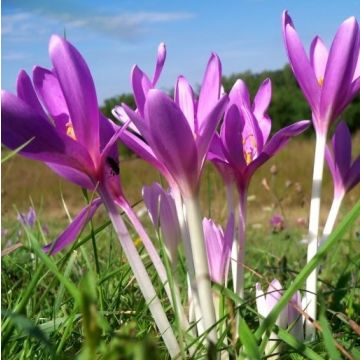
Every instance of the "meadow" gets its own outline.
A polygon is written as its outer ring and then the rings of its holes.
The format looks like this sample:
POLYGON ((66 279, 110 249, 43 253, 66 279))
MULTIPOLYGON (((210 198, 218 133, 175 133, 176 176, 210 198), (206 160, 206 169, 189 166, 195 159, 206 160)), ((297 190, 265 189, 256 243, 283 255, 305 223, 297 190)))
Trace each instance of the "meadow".
MULTIPOLYGON (((86 197, 77 187, 62 180, 43 165, 16 156, 2 164, 2 308, 3 312, 2 353, 5 359, 73 359, 76 355, 80 359, 164 359, 166 352, 145 303, 104 212, 100 212, 82 232, 77 242, 54 257, 46 257, 39 247, 51 241, 86 202, 86 197), (38 215, 36 225, 31 229, 25 229, 17 220, 17 212, 26 212, 31 205, 38 215)), ((273 158, 256 173, 248 194, 248 232, 247 237, 245 289, 246 300, 241 310, 250 327, 257 328, 254 283, 266 284, 275 277, 287 285, 306 264, 306 250, 307 216, 309 207, 314 140, 301 137, 295 139, 279 154, 273 158), (276 213, 284 217, 283 229, 274 229, 269 221, 276 213)), ((333 342, 319 330, 317 339, 307 345, 323 358, 333 358, 329 354, 329 343, 338 347, 337 353, 346 358, 360 358, 359 324, 360 320, 360 257, 360 224, 359 220, 336 245, 321 264, 319 297, 321 313, 326 315, 325 329, 331 329, 333 342)), ((150 184, 155 181, 165 183, 161 176, 142 160, 129 156, 120 161, 120 171, 124 192, 148 228, 152 240, 159 246, 157 236, 152 229, 141 198, 141 186, 150 184)), ((223 224, 227 214, 225 195, 221 181, 213 166, 208 164, 203 174, 201 184, 201 203, 204 216, 210 216, 223 224)), ((326 169, 323 191, 322 224, 332 201, 332 180, 326 169)), ((347 195, 340 214, 340 220, 360 197, 359 187, 347 195)), ((298 359, 307 358, 303 349, 289 349, 282 353, 281 358, 298 359)), ((184 289, 186 282, 182 256, 175 272, 184 289)), ((354 155, 360 151, 360 132, 353 137, 354 155)), ((234 311, 230 294, 226 306, 230 317, 234 311)), ((150 272, 155 276, 147 255, 141 252, 150 272)), ((170 306, 164 299, 163 303, 170 318, 174 320, 170 306)), ((141 242, 135 240, 137 247, 142 248, 141 242)), ((160 290, 161 285, 155 280, 156 287, 160 290)), ((240 344, 230 343, 234 348, 240 344)), ((181 295, 186 296, 186 290, 181 295)))

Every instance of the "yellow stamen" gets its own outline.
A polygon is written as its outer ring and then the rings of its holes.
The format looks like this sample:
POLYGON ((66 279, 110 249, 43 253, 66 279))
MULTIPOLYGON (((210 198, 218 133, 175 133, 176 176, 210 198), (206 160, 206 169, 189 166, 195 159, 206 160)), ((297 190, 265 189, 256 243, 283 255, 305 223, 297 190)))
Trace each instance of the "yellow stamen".
POLYGON ((320 87, 322 87, 324 82, 324 78, 323 77, 319 77, 317 80, 318 83, 320 87))
POLYGON ((141 238, 140 240, 140 237, 137 237, 134 241, 134 244, 137 248, 141 246, 140 245, 142 244, 141 238))
POLYGON ((76 140, 76 138, 73 126, 70 120, 65 126, 66 126, 66 134, 74 140, 76 140))
POLYGON ((245 159, 247 166, 252 160, 252 156, 251 152, 246 152, 245 155, 245 159))

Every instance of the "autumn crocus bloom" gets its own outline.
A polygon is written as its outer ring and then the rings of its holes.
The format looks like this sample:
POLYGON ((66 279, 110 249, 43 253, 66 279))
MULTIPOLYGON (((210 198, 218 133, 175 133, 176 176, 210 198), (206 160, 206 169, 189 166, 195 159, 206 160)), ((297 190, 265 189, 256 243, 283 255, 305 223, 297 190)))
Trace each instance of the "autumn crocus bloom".
POLYGON ((246 208, 247 190, 252 176, 258 168, 285 146, 290 138, 303 132, 310 125, 309 121, 301 121, 284 128, 280 130, 269 139, 271 128, 271 118, 266 114, 271 98, 271 81, 267 79, 261 84, 252 104, 245 82, 237 80, 229 94, 229 100, 220 131, 220 135, 215 135, 209 150, 208 159, 214 163, 221 164, 223 171, 231 172, 239 194, 239 234, 233 246, 232 259, 232 269, 234 281, 234 290, 243 297, 243 267, 245 236, 246 208))
POLYGON ((232 213, 228 219, 228 224, 224 233, 221 227, 216 225, 211 219, 204 218, 203 223, 204 234, 207 252, 210 276, 213 281, 221 284, 225 284, 227 280, 227 276, 230 260, 230 255, 234 232, 234 217, 232 213))
POLYGON ((181 233, 174 199, 170 191, 165 191, 158 183, 155 183, 150 186, 144 186, 142 191, 144 202, 148 210, 152 222, 155 228, 161 228, 164 244, 171 262, 175 265, 177 257, 177 248, 181 239, 181 233))
MULTIPOLYGON (((290 333, 300 341, 304 340, 302 324, 303 322, 301 312, 301 296, 299 291, 297 291, 289 302, 282 311, 276 321, 277 326, 284 329, 290 329, 290 333)), ((266 318, 278 302, 282 296, 283 290, 281 283, 275 279, 270 284, 265 295, 259 283, 256 284, 256 303, 258 312, 262 318, 266 318)), ((279 349, 275 349, 275 343, 278 338, 276 334, 272 333, 270 336, 270 341, 267 345, 265 352, 268 355, 279 352, 279 349)))
MULTIPOLYGON (((360 89, 360 33, 358 24, 355 18, 351 17, 342 23, 335 36, 329 52, 320 37, 315 37, 310 48, 310 57, 307 56, 299 37, 295 30, 292 20, 285 10, 282 21, 284 38, 289 60, 295 76, 311 108, 313 121, 316 133, 316 145, 315 149, 312 192, 310 207, 308 245, 307 258, 309 262, 317 252, 321 198, 321 190, 323 175, 325 148, 328 130, 330 126, 339 116, 344 109, 358 93, 360 89)), ((307 279, 306 289, 307 309, 311 318, 316 319, 316 293, 317 273, 315 269, 307 279)), ((314 327, 307 321, 307 337, 311 338, 314 334, 314 327)))
POLYGON ((64 231, 56 242, 45 248, 45 250, 55 253, 74 240, 84 225, 93 215, 99 205, 104 202, 127 258, 172 357, 178 354, 179 348, 163 309, 140 257, 120 215, 115 200, 122 204, 126 203, 120 187, 117 149, 115 143, 117 136, 111 123, 99 113, 95 87, 89 70, 80 53, 66 40, 58 36, 51 36, 49 50, 53 71, 36 66, 33 72, 33 83, 24 71, 20 72, 17 82, 17 96, 2 90, 2 142, 11 149, 16 149, 26 143, 28 144, 19 151, 21 155, 44 162, 59 175, 87 189, 98 192, 100 198, 94 199, 89 206, 82 210, 70 226, 64 231))
POLYGON ((311 43, 309 57, 306 53, 292 21, 291 17, 284 11, 282 20, 284 40, 290 63, 296 78, 310 106, 313 113, 313 120, 316 131, 326 134, 329 127, 337 118, 345 108, 357 94, 360 89, 360 36, 358 23, 354 17, 350 17, 341 24, 336 34, 329 50, 327 48, 321 38, 316 36, 311 43))
POLYGON ((360 155, 352 163, 352 153, 351 134, 348 127, 344 121, 341 121, 337 126, 330 145, 327 146, 325 154, 326 161, 332 175, 334 187, 334 196, 330 211, 325 225, 320 243, 323 243, 332 231, 342 202, 347 192, 354 188, 360 181, 360 155))
POLYGON ((30 207, 27 213, 19 213, 17 217, 18 221, 24 226, 27 226, 31 228, 34 227, 34 226, 36 222, 36 213, 34 208, 32 207, 30 207))

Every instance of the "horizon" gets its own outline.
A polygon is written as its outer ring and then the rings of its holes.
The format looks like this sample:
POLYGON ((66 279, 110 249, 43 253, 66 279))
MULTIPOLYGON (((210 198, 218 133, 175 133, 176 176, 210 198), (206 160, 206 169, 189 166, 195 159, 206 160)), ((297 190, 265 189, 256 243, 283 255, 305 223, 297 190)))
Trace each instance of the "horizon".
POLYGON ((314 35, 320 35, 329 47, 340 23, 350 16, 360 17, 360 10, 356 1, 348 1, 340 6, 320 0, 315 3, 308 1, 308 5, 292 3, 282 0, 273 5, 263 0, 244 0, 219 7, 214 3, 203 4, 177 1, 165 4, 158 0, 149 3, 142 1, 135 3, 124 1, 120 4, 113 0, 109 0, 100 4, 93 0, 72 2, 68 0, 50 3, 44 0, 4 0, 2 4, 2 88, 14 92, 17 73, 22 68, 31 73, 32 67, 36 65, 50 67, 50 62, 47 54, 50 35, 54 33, 61 35, 66 31, 66 36, 79 50, 87 62, 95 82, 100 106, 104 104, 104 100, 122 94, 131 92, 130 71, 133 64, 137 64, 151 77, 155 63, 157 46, 162 40, 167 46, 167 58, 164 70, 159 83, 159 88, 171 90, 179 74, 186 76, 194 87, 200 84, 209 56, 213 51, 218 54, 222 62, 224 76, 250 71, 256 73, 281 69, 288 63, 283 44, 281 29, 281 12, 286 8, 293 19, 297 30, 307 50, 314 35), (220 18, 219 9, 222 13, 220 18))

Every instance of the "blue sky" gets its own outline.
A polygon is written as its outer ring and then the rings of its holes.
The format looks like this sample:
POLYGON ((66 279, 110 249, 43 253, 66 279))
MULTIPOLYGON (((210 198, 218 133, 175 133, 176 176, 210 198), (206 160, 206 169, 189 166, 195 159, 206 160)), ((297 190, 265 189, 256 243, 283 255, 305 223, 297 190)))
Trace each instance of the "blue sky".
POLYGON ((353 14, 360 20, 360 8, 358 0, 309 0, 295 1, 283 0, 193 1, 187 0, 166 1, 124 0, 120 1, 70 0, 55 1, 41 0, 2 0, 2 88, 14 91, 17 72, 22 68, 30 72, 34 65, 50 66, 48 55, 48 41, 51 33, 63 34, 66 28, 67 38, 78 48, 85 58, 94 77, 100 103, 105 99, 131 90, 129 76, 132 65, 136 63, 144 70, 152 75, 157 47, 162 40, 166 43, 168 51, 166 65, 159 84, 160 88, 171 89, 178 75, 185 75, 195 87, 201 81, 205 65, 211 52, 215 51, 221 57, 224 75, 249 70, 256 71, 281 68, 287 62, 281 34, 281 12, 287 8, 306 47, 314 35, 319 34, 328 45, 341 22, 353 14))

